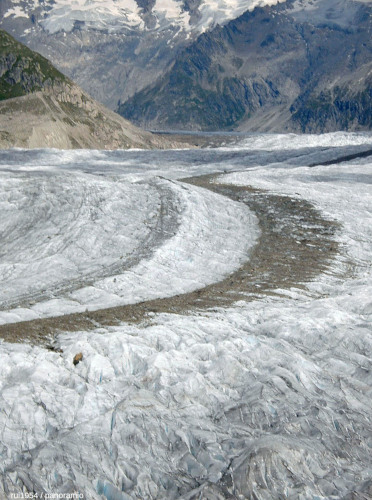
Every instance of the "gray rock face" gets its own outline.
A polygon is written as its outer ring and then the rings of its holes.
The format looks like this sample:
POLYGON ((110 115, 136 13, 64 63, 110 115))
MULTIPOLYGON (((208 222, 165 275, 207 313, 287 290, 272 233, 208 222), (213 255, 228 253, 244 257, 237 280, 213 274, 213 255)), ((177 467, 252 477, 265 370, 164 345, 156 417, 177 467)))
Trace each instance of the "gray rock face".
MULTIPOLYGON (((117 106, 119 98, 124 99, 133 94, 137 87, 134 82, 139 80, 143 86, 149 84, 154 75, 159 76, 163 67, 170 61, 170 54, 164 58, 163 45, 166 45, 167 40, 158 39, 156 45, 152 46, 151 40, 146 34, 141 38, 138 32, 125 26, 119 26, 113 34, 105 27, 88 26, 85 21, 72 18, 70 29, 67 22, 61 26, 45 23, 48 19, 48 11, 40 7, 36 8, 29 8, 25 5, 25 16, 19 16, 7 15, 13 7, 13 2, 5 0, 5 3, 0 2, 0 26, 12 34, 18 39, 51 60, 58 69, 67 75, 93 96, 113 109, 117 106), (142 52, 148 49, 148 53, 143 61, 142 52)), ((144 12, 143 16, 146 24, 151 24, 151 15, 144 12)))
POLYGON ((119 112, 124 116, 146 127, 168 129, 239 129, 243 130, 321 132, 336 130, 371 129, 372 77, 371 42, 372 12, 371 3, 341 2, 344 10, 334 11, 334 1, 326 0, 322 2, 314 2, 314 11, 308 10, 307 22, 300 2, 289 2, 272 7, 259 8, 245 14, 223 27, 217 27, 209 33, 201 35, 196 42, 182 52, 158 81, 139 92, 119 107, 119 112))

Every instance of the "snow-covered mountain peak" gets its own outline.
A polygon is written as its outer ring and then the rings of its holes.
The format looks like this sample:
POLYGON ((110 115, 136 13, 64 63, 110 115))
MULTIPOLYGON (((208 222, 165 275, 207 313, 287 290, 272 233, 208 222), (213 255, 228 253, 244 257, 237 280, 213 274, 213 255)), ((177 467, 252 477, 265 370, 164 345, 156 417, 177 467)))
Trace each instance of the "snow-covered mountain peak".
POLYGON ((222 24, 241 15, 244 11, 252 9, 258 6, 275 4, 284 0, 199 0, 192 2, 185 0, 157 0, 153 2, 145 0, 10 0, 4 13, 4 17, 37 19, 44 29, 50 33, 61 31, 69 32, 77 25, 97 29, 119 30, 123 28, 159 30, 166 29, 171 26, 188 31, 192 30, 201 32, 218 23, 222 24))

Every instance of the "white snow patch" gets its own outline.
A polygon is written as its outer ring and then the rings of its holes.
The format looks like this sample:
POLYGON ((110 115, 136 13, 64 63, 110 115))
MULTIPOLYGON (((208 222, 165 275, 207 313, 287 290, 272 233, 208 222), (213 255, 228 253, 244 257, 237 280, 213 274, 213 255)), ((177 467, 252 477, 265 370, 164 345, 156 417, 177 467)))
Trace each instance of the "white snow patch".
POLYGON ((22 17, 27 18, 29 17, 22 7, 19 5, 15 5, 11 8, 10 8, 5 12, 4 17, 4 18, 11 17, 22 17))
POLYGON ((288 12, 295 17, 295 19, 301 22, 310 22, 316 24, 335 24, 343 27, 347 27, 355 23, 355 16, 361 4, 365 3, 367 4, 372 2, 372 0, 358 0, 354 1, 346 0, 296 0, 288 12))
MULTIPOLYGON (((51 33, 55 33, 61 30, 68 32, 72 30, 76 21, 85 22, 90 28, 101 29, 120 30, 124 27, 141 30, 147 29, 141 15, 141 10, 135 0, 117 0, 113 1, 105 0, 76 0, 72 1, 66 0, 36 0, 26 3, 21 3, 17 0, 13 0, 11 8, 5 13, 5 17, 12 15, 19 17, 29 17, 36 8, 40 10, 44 18, 41 22, 42 26, 51 33)), ((273 5, 285 0, 224 0, 202 1, 199 7, 199 11, 201 15, 200 20, 197 24, 191 26, 189 13, 183 7, 183 3, 175 0, 156 0, 152 11, 157 20, 154 30, 161 30, 166 29, 171 25, 178 27, 187 31, 192 30, 202 32, 218 23, 222 24, 241 15, 247 10, 253 10, 256 6, 273 5)))

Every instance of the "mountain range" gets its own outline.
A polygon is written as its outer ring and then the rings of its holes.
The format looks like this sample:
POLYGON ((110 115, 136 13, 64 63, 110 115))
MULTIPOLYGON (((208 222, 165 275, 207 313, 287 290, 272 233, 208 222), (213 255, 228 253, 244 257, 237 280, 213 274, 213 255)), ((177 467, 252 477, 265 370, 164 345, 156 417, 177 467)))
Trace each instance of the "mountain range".
POLYGON ((3 0, 0 4, 0 25, 29 46, 42 54, 95 98, 138 125, 152 129, 165 129, 321 132, 337 130, 370 130, 372 125, 372 0, 293 0, 279 1, 235 0, 116 0, 75 0, 3 0))
POLYGON ((76 0, 72 3, 68 0, 1 0, 0 5, 0 26, 22 42, 51 60, 56 67, 76 82, 92 96, 112 109, 116 109, 119 100, 124 101, 159 76, 181 48, 185 47, 201 33, 218 23, 223 23, 238 16, 248 9, 258 4, 261 0, 216 0, 212 2, 203 0, 76 0))

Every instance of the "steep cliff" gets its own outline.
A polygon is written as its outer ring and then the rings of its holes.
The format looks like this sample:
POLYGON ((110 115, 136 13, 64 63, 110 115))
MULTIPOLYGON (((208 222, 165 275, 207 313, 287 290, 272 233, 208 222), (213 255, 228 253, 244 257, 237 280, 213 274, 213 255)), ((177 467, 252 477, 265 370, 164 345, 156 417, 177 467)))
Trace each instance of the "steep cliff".
POLYGON ((119 98, 122 102, 135 93, 153 82, 155 78, 162 74, 166 66, 175 56, 179 50, 192 42, 201 33, 218 23, 222 24, 237 17, 258 2, 274 3, 278 0, 220 0, 216 1, 200 0, 73 0, 0 0, 0 27, 11 33, 19 40, 45 56, 60 70, 71 78, 93 97, 112 109, 116 109, 119 98))

